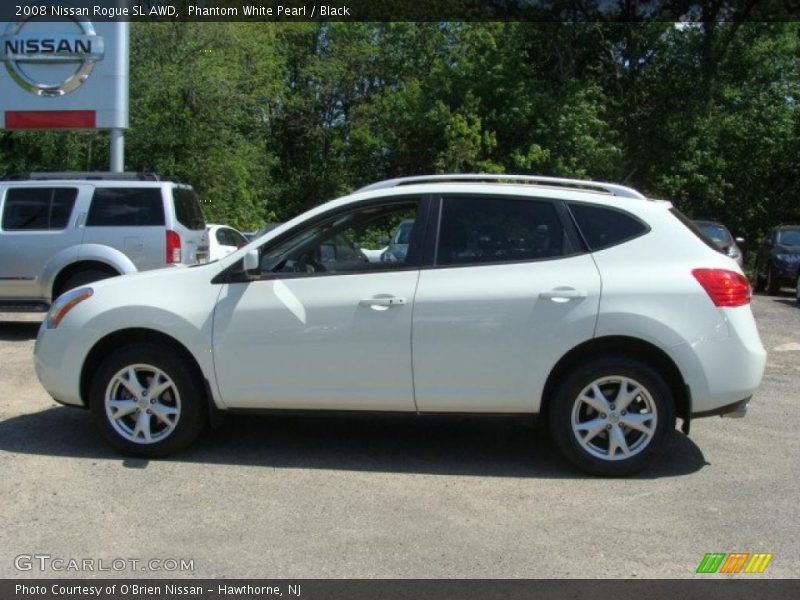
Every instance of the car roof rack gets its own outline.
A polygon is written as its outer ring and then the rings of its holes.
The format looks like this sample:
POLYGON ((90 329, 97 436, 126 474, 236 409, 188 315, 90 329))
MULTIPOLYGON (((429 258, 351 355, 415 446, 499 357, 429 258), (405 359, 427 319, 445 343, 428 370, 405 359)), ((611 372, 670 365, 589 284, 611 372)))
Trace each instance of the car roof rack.
POLYGON ((153 181, 157 182, 161 180, 155 173, 141 172, 83 172, 74 171, 70 172, 25 172, 13 174, 2 179, 8 181, 34 180, 36 181, 45 180, 96 180, 119 181, 153 181))
POLYGON ((356 192, 363 192, 414 184, 431 183, 484 182, 526 184, 571 188, 581 191, 598 191, 616 196, 639 199, 647 199, 644 195, 634 189, 625 186, 597 181, 561 178, 544 176, 493 174, 447 174, 443 175, 429 175, 405 177, 385 180, 360 188, 356 192))

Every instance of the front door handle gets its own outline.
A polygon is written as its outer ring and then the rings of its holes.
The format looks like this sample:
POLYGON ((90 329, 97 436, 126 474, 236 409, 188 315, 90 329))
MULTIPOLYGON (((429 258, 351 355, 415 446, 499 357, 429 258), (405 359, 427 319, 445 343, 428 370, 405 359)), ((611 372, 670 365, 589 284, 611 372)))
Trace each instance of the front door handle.
POLYGON ((586 291, 569 288, 564 289, 556 289, 549 291, 540 293, 539 297, 543 299, 549 299, 557 302, 559 301, 563 302, 572 299, 586 298, 588 294, 586 291))
POLYGON ((359 302, 359 306, 366 307, 387 307, 398 306, 406 304, 406 298, 400 297, 389 296, 387 297, 376 297, 362 300, 359 302))

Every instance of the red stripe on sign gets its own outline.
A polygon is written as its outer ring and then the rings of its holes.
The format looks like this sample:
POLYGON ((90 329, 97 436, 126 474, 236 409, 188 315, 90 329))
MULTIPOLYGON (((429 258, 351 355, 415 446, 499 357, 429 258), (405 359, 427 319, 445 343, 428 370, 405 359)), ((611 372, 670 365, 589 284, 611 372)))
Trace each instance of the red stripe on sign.
POLYGON ((96 111, 5 111, 5 129, 51 129, 96 128, 96 111))

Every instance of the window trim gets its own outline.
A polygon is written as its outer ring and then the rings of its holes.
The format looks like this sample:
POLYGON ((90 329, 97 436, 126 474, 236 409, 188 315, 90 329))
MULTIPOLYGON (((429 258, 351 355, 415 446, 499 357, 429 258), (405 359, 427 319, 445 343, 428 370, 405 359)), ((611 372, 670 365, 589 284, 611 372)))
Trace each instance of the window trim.
POLYGON ((581 238, 577 237, 576 227, 566 219, 564 201, 560 199, 524 195, 469 192, 471 193, 445 194, 436 196, 435 200, 438 207, 438 213, 436 219, 436 226, 432 228, 435 232, 435 237, 431 263, 424 269, 444 269, 489 267, 501 265, 517 265, 521 264, 546 262, 574 257, 588 253, 581 238), (563 228, 569 251, 558 256, 539 258, 532 258, 486 262, 448 264, 444 265, 438 263, 438 254, 444 203, 446 197, 466 198, 470 197, 481 198, 492 198, 508 200, 549 203, 553 207, 557 217, 563 228))
POLYGON ((415 222, 419 222, 422 229, 413 253, 410 245, 408 254, 409 260, 402 266, 378 268, 361 271, 335 272, 322 271, 310 273, 299 273, 283 272, 261 275, 257 278, 244 280, 237 277, 237 272, 242 270, 243 259, 238 260, 211 279, 211 284, 242 283, 308 278, 367 275, 379 273, 388 273, 419 270, 423 267, 428 254, 426 248, 431 196, 426 194, 410 194, 401 196, 380 197, 348 204, 325 212, 301 223, 256 248, 260 250, 276 246, 308 229, 338 216, 372 207, 418 202, 419 206, 415 222))

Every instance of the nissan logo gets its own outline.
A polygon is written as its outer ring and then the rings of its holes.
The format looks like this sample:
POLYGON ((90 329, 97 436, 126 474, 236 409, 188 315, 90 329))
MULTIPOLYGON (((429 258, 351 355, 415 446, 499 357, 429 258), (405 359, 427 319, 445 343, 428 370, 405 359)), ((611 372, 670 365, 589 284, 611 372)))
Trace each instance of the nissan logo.
POLYGON ((82 17, 68 17, 67 20, 76 26, 76 33, 60 33, 51 35, 33 34, 24 34, 25 29, 31 22, 30 17, 9 25, 0 40, 2 51, 2 58, 11 77, 24 89, 38 96, 49 97, 61 96, 73 91, 83 84, 90 75, 96 62, 104 58, 104 40, 96 32, 91 22, 82 17), (28 66, 37 65, 63 65, 64 78, 59 75, 56 81, 40 81, 27 71, 36 71, 28 66))

